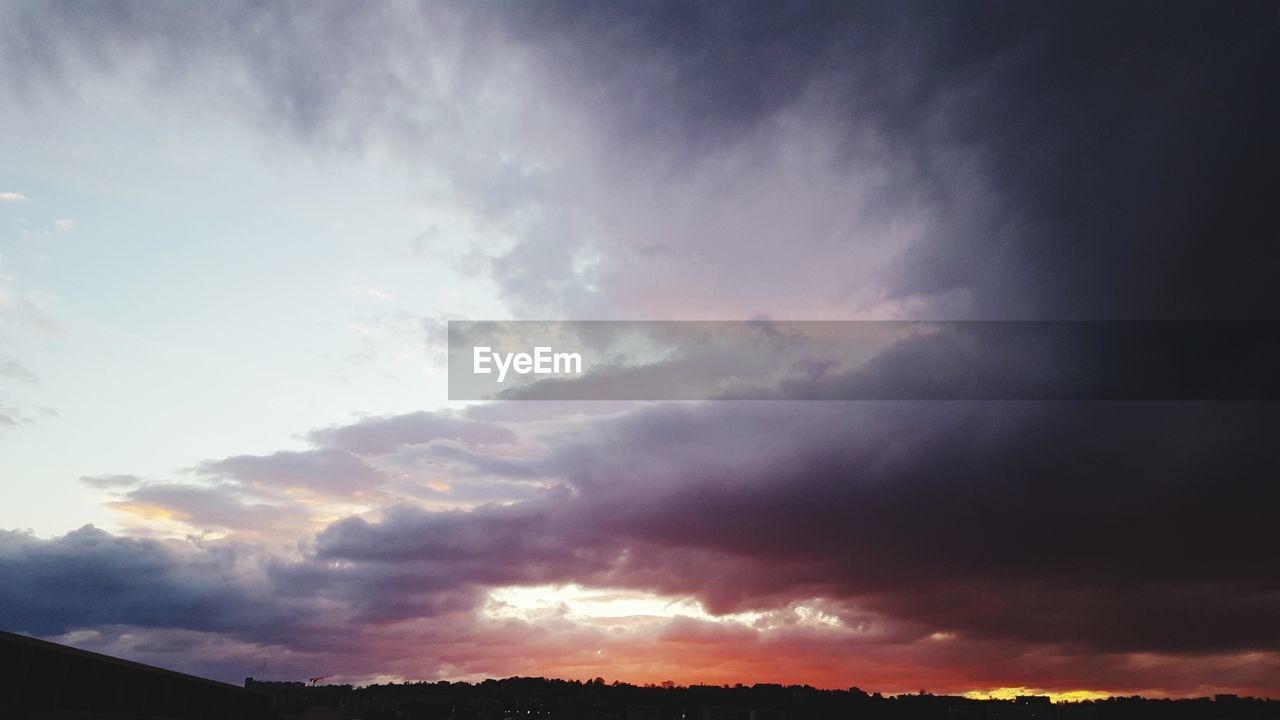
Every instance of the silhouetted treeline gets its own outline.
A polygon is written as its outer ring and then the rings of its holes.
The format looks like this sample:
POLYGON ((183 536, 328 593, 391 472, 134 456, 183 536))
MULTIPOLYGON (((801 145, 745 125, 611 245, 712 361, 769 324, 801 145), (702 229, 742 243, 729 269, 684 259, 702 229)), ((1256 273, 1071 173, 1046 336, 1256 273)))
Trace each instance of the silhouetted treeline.
POLYGON ((1201 720, 1280 719, 1280 701, 1226 695, 1178 700, 1132 697, 1054 704, 1046 696, 1026 696, 1008 700, 986 700, 924 693, 888 697, 856 689, 830 690, 772 684, 721 686, 632 685, 598 679, 584 682, 520 677, 475 683, 441 681, 367 686, 334 685, 309 687, 302 683, 245 681, 247 689, 271 695, 273 708, 282 718, 306 716, 353 720, 925 720, 1201 720))

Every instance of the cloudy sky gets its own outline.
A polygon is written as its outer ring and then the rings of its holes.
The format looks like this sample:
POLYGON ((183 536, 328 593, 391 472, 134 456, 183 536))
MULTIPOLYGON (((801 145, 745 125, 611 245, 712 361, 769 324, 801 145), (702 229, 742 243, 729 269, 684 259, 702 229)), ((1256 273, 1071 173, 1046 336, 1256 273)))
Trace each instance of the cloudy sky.
POLYGON ((171 4, 2 1, 0 20, 0 627, 218 678, 466 679, 517 674, 653 682, 795 682, 886 691, 1202 694, 1224 690, 1280 697, 1280 543, 1274 530, 1280 404, 959 402, 449 403, 443 325, 448 319, 649 320, 1273 320, 1280 316, 1274 199, 1280 156, 1280 15, 1274 3, 387 3, 171 4))

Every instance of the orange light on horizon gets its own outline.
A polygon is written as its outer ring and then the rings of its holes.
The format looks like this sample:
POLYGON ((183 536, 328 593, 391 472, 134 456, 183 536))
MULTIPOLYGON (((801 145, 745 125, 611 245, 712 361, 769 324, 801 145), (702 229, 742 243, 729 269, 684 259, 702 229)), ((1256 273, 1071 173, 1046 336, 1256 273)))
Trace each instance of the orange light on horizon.
POLYGON ((1086 700, 1099 700, 1112 697, 1113 693, 1097 690, 1076 689, 1061 691, 1053 691, 1040 688, 1014 687, 1000 687, 986 690, 974 690, 963 693, 964 697, 975 699, 1011 700, 1020 696, 1048 696, 1053 703, 1066 702, 1078 702, 1086 700))

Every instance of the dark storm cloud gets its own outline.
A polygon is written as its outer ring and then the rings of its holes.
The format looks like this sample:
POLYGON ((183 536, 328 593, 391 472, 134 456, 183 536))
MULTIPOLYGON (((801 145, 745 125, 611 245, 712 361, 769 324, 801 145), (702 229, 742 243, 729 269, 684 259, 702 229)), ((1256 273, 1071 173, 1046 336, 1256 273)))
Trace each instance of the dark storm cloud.
POLYGON ((563 491, 544 495, 536 501, 509 506, 485 506, 472 511, 426 512, 405 506, 394 508, 377 524, 353 517, 335 523, 317 536, 316 555, 320 561, 346 561, 360 564, 361 572, 384 578, 389 572, 397 581, 381 586, 393 596, 401 594, 406 587, 444 591, 467 587, 563 582, 605 567, 620 546, 599 536, 577 516, 556 509, 566 498, 563 491))
MULTIPOLYGON (((288 559, 273 555, 262 547, 227 541, 201 542, 128 538, 87 526, 60 537, 43 539, 19 532, 0 531, 0 613, 6 630, 48 637, 109 652, 183 668, 197 668, 214 677, 234 677, 270 656, 274 666, 288 665, 297 675, 301 656, 320 652, 327 659, 352 652, 362 633, 361 622, 404 617, 420 618, 474 606, 477 600, 471 585, 426 579, 412 569, 372 565, 347 571, 305 558, 288 559), (192 657, 184 646, 167 653, 146 643, 175 637, 202 648, 192 657)), ((372 657, 377 651, 364 646, 361 651, 372 657)))
MULTIPOLYGON (((772 609, 816 596, 906 627, 1023 644, 1076 647, 1082 651, 1202 653, 1268 649, 1280 640, 1280 550, 1266 514, 1278 499, 1272 482, 1280 460, 1271 438, 1280 412, 1272 405, 1231 404, 979 403, 727 403, 643 408, 554 434, 547 452, 503 460, 500 471, 561 482, 508 504, 438 513, 401 505, 374 521, 353 517, 334 523, 317 536, 313 552, 296 562, 272 562, 261 583, 283 599, 320 601, 339 616, 387 623, 475 607, 487 587, 569 582, 694 596, 716 613, 772 609)), ((78 566, 93 564, 99 585, 128 585, 142 563, 158 582, 183 572, 182 555, 164 553, 162 545, 84 531, 53 542, 14 535, 6 564, 17 589, 75 582, 78 566)), ((6 596, 14 616, 53 631, 100 621, 204 629, 162 609, 191 606, 190 589, 150 588, 161 608, 130 604, 128 592, 102 618, 58 605, 40 608, 33 597, 6 596)), ((205 614, 243 634, 261 619, 236 615, 246 585, 225 581, 232 565, 206 567, 227 592, 207 590, 205 614)), ((136 490, 128 499, 167 505, 191 500, 180 486, 157 485, 136 490)), ((190 512, 217 513, 196 501, 190 512)))
POLYGON ((262 547, 227 541, 168 541, 123 537, 88 526, 59 537, 44 540, 21 532, 0 531, 0 613, 6 629, 40 635, 53 635, 82 629, 121 626, 223 633, 243 641, 282 645, 295 650, 313 649, 331 643, 331 635, 307 629, 322 621, 331 628, 346 627, 353 621, 429 616, 476 605, 475 579, 462 572, 424 572, 421 565, 396 566, 376 563, 340 568, 312 556, 288 559, 273 555, 262 547))
POLYGON ((718 612, 758 609, 807 595, 843 598, 889 616, 968 636, 1075 645, 1114 652, 1266 650, 1280 639, 1277 543, 1265 514, 1278 498, 1270 479, 1280 467, 1280 456, 1268 440, 1280 417, 1272 406, 1192 404, 990 404, 978 403, 864 404, 816 403, 657 408, 599 424, 584 440, 567 442, 538 471, 560 473, 574 489, 501 508, 454 514, 403 513, 380 523, 346 520, 320 535, 321 557, 388 563, 413 559, 452 566, 452 575, 492 584, 567 581, 626 584, 697 596, 718 612))
POLYGON ((266 6, 231 2, 188 8, 112 3, 12 3, 4 9, 5 82, 20 96, 143 61, 160 89, 198 84, 205 67, 227 62, 243 70, 249 88, 228 87, 254 125, 271 134, 282 128, 318 146, 360 148, 376 136, 448 169, 459 202, 490 223, 535 210, 510 251, 482 258, 515 306, 562 313, 659 312, 663 302, 637 295, 646 286, 707 314, 728 311, 693 287, 699 279, 735 301, 737 313, 815 310, 787 305, 789 293, 812 295, 819 310, 879 308, 857 294, 873 284, 884 300, 934 299, 915 312, 988 318, 1275 318, 1278 309, 1267 282, 1280 271, 1270 199, 1280 156, 1280 92, 1273 80, 1280 58, 1275 5, 1267 2, 1091 3, 675 3, 588 5, 554 2, 352 8, 339 4, 266 6), (566 145, 531 113, 517 112, 524 139, 503 125, 461 130, 502 111, 479 101, 533 87, 550 109, 594 129, 566 145), (888 255, 867 248, 911 222, 920 234, 888 255), (784 245, 815 261, 793 268, 769 249, 784 245), (705 205, 702 211, 682 207, 681 187, 705 205), (678 279, 670 288, 641 281, 667 273, 678 279), (763 270, 772 286, 748 291, 763 270), (798 172, 808 195, 788 191, 798 172), (495 151, 457 153, 458 144, 495 151))
POLYGON ((1084 318, 1275 318, 1278 308, 1268 282, 1280 269, 1280 256, 1271 245, 1278 228, 1269 204, 1280 159, 1280 87, 1273 81, 1280 64, 1280 21, 1273 3, 964 3, 762 3, 752 6, 685 3, 580 6, 572 3, 532 3, 495 13, 530 43, 547 45, 561 70, 630 137, 649 136, 655 149, 690 158, 775 120, 779 112, 817 94, 821 109, 842 123, 851 142, 873 127, 912 171, 898 177, 922 190, 945 219, 908 256, 896 285, 897 293, 934 293, 961 286, 975 291, 978 316, 1084 318), (995 198, 967 198, 955 150, 973 151, 995 198))
MULTIPOLYGON (((329 525, 290 559, 228 543, 166 543, 117 537, 89 528, 50 541, 12 532, 4 537, 0 605, 13 628, 47 634, 107 625, 184 629, 314 651, 333 635, 305 629, 319 623, 359 638, 372 625, 457 618, 482 606, 487 588, 574 582, 588 587, 625 588, 699 599, 711 612, 776 611, 811 602, 859 631, 859 647, 884 646, 885 657, 940 664, 966 649, 1003 648, 992 658, 963 661, 974 672, 1008 673, 1009 658, 1023 656, 1047 673, 1059 662, 1042 653, 1108 657, 1132 652, 1198 658, 1241 652, 1269 653, 1280 640, 1280 546, 1270 526, 1280 452, 1271 440, 1280 418, 1277 406, 1239 403, 790 403, 665 404, 542 427, 544 450, 506 458, 509 471, 558 483, 515 500, 464 511, 429 511, 402 504, 373 519, 350 517, 329 525), (956 650, 931 638, 946 633, 956 650)), ((1120 668, 1112 681, 1127 688, 1186 673, 1173 667, 1142 672, 1120 668)), ((1065 658, 1071 677, 1093 676, 1065 658)))
POLYGON ((88 526, 58 538, 46 541, 20 532, 0 532, 0 613, 7 629, 38 634, 55 634, 79 628, 118 624, 228 631, 256 628, 262 630, 294 623, 297 618, 286 602, 275 601, 252 579, 252 560, 244 547, 201 548, 182 543, 118 537, 88 526))

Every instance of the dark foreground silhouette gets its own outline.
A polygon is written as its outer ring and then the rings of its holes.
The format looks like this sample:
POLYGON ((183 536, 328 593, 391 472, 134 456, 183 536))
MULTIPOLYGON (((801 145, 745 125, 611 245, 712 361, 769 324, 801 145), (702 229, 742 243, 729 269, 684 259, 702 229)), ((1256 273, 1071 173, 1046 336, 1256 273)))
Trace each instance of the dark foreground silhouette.
POLYGON ((1139 718, 1210 719, 1280 718, 1280 701, 1221 695, 1211 698, 1171 700, 1130 697, 1072 703, 1051 703, 1047 696, 1027 696, 1009 700, 984 700, 924 693, 888 697, 854 688, 838 691, 773 684, 722 686, 639 686, 598 679, 586 682, 519 677, 475 683, 448 682, 377 685, 356 688, 348 685, 310 687, 302 683, 245 681, 249 689, 271 693, 273 709, 282 715, 303 717, 310 706, 315 717, 379 720, 396 718, 502 720, 544 719, 591 720, 860 720, 1094 720, 1139 718))
POLYGON ((512 678, 475 683, 449 682, 389 684, 360 687, 246 679, 244 688, 0 631, 0 720, 282 720, 290 717, 305 720, 1051 720, 1101 720, 1134 718, 1240 720, 1280 718, 1280 701, 1220 695, 1210 698, 1170 700, 1129 697, 1077 703, 1052 703, 1042 695, 1007 700, 980 700, 924 693, 886 697, 857 689, 831 690, 772 684, 724 686, 639 686, 597 679, 585 682, 531 678, 512 678))

